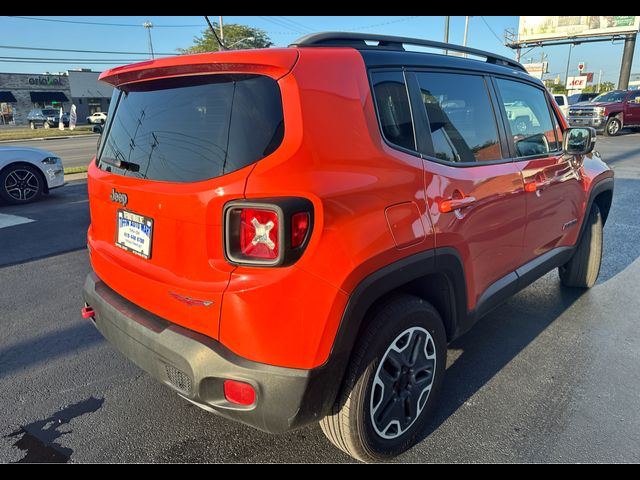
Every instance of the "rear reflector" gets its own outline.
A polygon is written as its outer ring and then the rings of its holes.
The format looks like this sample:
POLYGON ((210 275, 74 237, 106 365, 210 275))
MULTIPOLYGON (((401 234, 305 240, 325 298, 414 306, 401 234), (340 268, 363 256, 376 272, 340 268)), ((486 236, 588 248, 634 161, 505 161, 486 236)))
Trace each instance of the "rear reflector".
POLYGON ((94 317, 95 313, 92 307, 88 306, 86 306, 81 309, 81 314, 84 319, 89 319, 94 317))
POLYGON ((227 400, 232 403, 245 406, 252 405, 255 401, 255 391, 251 385, 246 383, 232 380, 224 380, 224 393, 227 400))
POLYGON ((309 227, 310 220, 310 216, 308 212, 298 212, 293 215, 291 221, 291 247, 296 248, 302 245, 306 237, 307 232, 309 227))

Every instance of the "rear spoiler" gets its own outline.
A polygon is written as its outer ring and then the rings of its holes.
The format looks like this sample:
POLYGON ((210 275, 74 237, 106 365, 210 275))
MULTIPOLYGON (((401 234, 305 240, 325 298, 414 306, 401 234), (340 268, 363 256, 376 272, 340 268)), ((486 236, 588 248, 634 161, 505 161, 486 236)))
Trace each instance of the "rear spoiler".
POLYGON ((186 55, 147 61, 113 68, 104 72, 100 75, 99 80, 117 87, 131 83, 185 75, 224 73, 236 73, 243 74, 252 73, 266 75, 277 80, 287 74, 294 66, 300 53, 295 49, 257 49, 255 50, 246 50, 215 52, 192 55, 186 55))

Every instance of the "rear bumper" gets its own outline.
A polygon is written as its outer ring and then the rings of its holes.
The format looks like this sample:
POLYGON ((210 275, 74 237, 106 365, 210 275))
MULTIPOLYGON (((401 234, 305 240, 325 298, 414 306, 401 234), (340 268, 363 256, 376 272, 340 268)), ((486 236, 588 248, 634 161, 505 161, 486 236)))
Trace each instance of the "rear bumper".
POLYGON ((332 382, 332 375, 324 368, 306 370, 277 367, 250 361, 236 355, 215 340, 169 322, 133 304, 112 290, 92 272, 87 277, 84 288, 84 301, 95 310, 94 324, 107 340, 137 365, 190 401, 207 410, 271 433, 280 433, 321 419, 333 402, 330 392, 335 388, 326 388, 328 382, 332 382), (253 405, 247 407, 231 404, 224 396, 223 383, 226 378, 250 383, 256 391, 256 399, 253 405))

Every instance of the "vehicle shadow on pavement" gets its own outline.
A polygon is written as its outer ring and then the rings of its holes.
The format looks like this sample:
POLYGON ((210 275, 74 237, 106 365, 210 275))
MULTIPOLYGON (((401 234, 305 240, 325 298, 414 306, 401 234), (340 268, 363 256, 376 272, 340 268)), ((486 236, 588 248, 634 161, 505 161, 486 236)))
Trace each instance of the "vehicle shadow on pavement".
MULTIPOLYGON (((620 161, 629 160, 629 158, 640 155, 640 148, 636 148, 631 150, 627 150, 613 155, 608 155, 604 158, 605 162, 609 165, 614 165, 620 161)), ((597 151, 597 146, 596 149, 597 151)), ((614 193, 615 195, 615 190, 614 193)))
POLYGON ((557 286, 556 293, 550 295, 546 287, 539 291, 529 292, 523 291, 479 321, 470 331, 449 345, 449 355, 462 351, 460 355, 448 366, 441 395, 431 420, 419 438, 421 442, 437 429, 452 415, 532 342, 550 325, 575 303, 585 292, 584 290, 563 288, 554 271, 555 279, 547 278, 550 282, 555 282, 557 286), (544 313, 540 314, 540 301, 544 301, 544 313))
POLYGON ((59 329, 47 334, 29 338, 0 349, 0 380, 20 370, 26 370, 35 365, 49 363, 71 354, 76 354, 105 340, 90 322, 86 321, 82 323, 75 323, 67 328, 59 329))
MULTIPOLYGON (((449 362, 441 396, 430 422, 420 436, 420 442, 436 430, 545 330, 584 295, 588 294, 588 290, 563 288, 555 270, 544 277, 525 289, 480 320, 470 331, 449 345, 449 355, 453 357, 461 351, 458 357, 449 362)), ((640 181, 634 179, 616 178, 613 202, 604 231, 604 249, 598 284, 603 284, 619 274, 640 257, 640 220, 628 205, 637 204, 640 181)))

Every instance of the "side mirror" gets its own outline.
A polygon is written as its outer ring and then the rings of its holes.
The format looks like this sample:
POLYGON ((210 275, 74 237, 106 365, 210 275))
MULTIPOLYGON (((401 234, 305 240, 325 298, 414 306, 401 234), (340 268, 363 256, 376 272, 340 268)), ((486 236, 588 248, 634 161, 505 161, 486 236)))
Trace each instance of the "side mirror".
POLYGON ((594 128, 590 127, 572 127, 564 130, 563 149, 564 153, 568 155, 584 155, 590 153, 594 148, 596 140, 596 132, 594 128))

